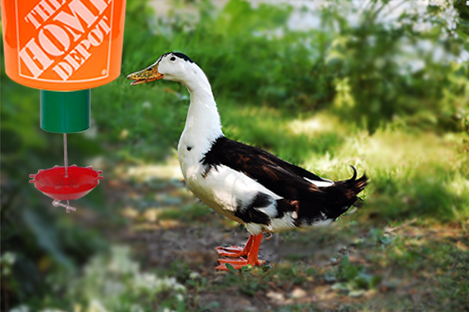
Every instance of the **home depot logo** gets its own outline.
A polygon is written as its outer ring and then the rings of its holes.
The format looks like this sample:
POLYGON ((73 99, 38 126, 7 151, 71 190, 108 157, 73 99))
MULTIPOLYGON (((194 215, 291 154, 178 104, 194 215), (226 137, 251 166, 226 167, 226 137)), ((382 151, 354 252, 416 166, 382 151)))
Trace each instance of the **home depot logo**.
POLYGON ((109 62, 111 50, 113 0, 44 0, 25 7, 30 3, 36 1, 24 1, 17 0, 16 5, 19 54, 19 72, 20 76, 46 81, 54 81, 79 82, 95 80, 106 78, 109 73, 109 62))

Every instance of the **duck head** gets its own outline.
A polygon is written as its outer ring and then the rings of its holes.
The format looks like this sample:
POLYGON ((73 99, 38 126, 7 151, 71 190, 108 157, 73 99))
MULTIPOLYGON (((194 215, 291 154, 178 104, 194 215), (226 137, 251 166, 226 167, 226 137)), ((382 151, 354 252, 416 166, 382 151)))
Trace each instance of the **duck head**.
POLYGON ((142 70, 128 75, 126 79, 133 80, 132 85, 141 84, 161 79, 180 82, 187 85, 187 82, 195 78, 194 75, 197 75, 201 70, 187 55, 177 52, 169 52, 160 56, 156 62, 150 66, 142 70))

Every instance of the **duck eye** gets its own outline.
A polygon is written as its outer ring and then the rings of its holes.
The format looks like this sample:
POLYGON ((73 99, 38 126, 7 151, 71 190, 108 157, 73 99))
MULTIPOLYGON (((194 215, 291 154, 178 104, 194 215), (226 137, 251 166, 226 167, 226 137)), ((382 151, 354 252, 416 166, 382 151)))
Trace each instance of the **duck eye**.
POLYGON ((171 61, 175 61, 177 59, 175 57, 171 57, 170 59, 171 61))

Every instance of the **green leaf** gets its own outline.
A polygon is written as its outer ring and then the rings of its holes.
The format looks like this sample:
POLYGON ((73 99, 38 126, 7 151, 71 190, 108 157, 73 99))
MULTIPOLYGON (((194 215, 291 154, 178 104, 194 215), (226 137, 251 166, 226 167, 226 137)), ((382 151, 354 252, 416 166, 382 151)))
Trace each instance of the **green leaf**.
POLYGON ((342 257, 341 261, 341 265, 344 267, 349 266, 350 264, 350 263, 349 259, 347 255, 346 255, 342 257))
POLYGON ((341 265, 343 272, 345 276, 344 276, 347 280, 351 280, 355 278, 358 274, 358 269, 350 263, 348 256, 344 256, 341 260, 341 265))
POLYGON ((253 266, 249 264, 250 265, 248 265, 241 267, 241 272, 246 273, 253 269, 253 266))
POLYGON ((385 245, 389 245, 393 240, 393 238, 389 236, 381 236, 379 239, 381 243, 383 243, 385 245))
POLYGON ((355 285, 356 283, 357 288, 362 289, 369 289, 370 287, 370 283, 372 279, 372 275, 361 272, 356 277, 354 280, 355 285))
POLYGON ((234 266, 228 263, 225 264, 225 265, 229 272, 234 273, 232 274, 236 274, 238 273, 236 269, 233 267, 234 266))
POLYGON ((184 300, 180 300, 177 304, 177 306, 176 311, 181 312, 187 311, 186 310, 186 309, 184 300))
POLYGON ((351 265, 345 268, 345 276, 347 280, 351 280, 355 278, 358 274, 358 269, 355 267, 351 265))
POLYGON ((218 301, 212 301, 201 308, 200 311, 211 311, 220 308, 221 305, 220 304, 218 301))
POLYGON ((375 288, 379 285, 382 279, 380 276, 373 276, 370 281, 369 283, 370 289, 375 288))
POLYGON ((297 274, 297 270, 296 266, 293 266, 292 268, 292 272, 295 276, 297 274))
POLYGON ((340 282, 341 283, 336 283, 331 286, 331 289, 334 290, 345 291, 349 291, 350 289, 350 285, 349 287, 348 283, 340 282))
POLYGON ((316 271, 314 268, 309 268, 311 269, 307 269, 305 273, 308 275, 314 275, 316 271))

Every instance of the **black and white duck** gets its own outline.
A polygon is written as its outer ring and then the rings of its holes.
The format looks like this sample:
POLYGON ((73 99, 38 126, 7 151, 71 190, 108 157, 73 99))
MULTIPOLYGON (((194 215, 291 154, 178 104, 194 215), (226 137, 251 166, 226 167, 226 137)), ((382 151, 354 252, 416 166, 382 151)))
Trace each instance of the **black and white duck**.
POLYGON ((217 107, 209 81, 200 67, 186 55, 178 52, 162 54, 154 64, 142 70, 129 75, 128 79, 133 80, 132 85, 141 84, 161 79, 178 82, 186 86, 190 94, 190 104, 184 129, 178 144, 178 155, 181 168, 187 187, 204 203, 221 214, 244 225, 250 234, 249 240, 244 247, 217 247, 218 254, 223 257, 219 259, 220 264, 217 269, 226 270, 226 262, 238 269, 247 265, 259 265, 264 262, 258 259, 258 253, 263 233, 273 233, 301 227, 325 224, 329 224, 345 212, 358 200, 357 196, 367 185, 366 174, 358 179, 356 169, 351 179, 336 182, 320 177, 302 168, 287 162, 261 149, 228 139, 224 136, 217 107))

